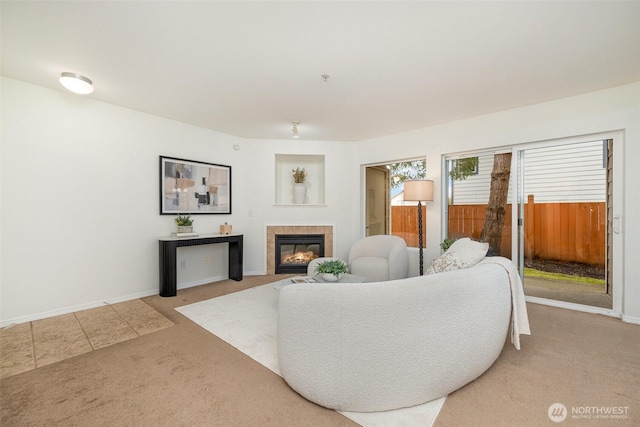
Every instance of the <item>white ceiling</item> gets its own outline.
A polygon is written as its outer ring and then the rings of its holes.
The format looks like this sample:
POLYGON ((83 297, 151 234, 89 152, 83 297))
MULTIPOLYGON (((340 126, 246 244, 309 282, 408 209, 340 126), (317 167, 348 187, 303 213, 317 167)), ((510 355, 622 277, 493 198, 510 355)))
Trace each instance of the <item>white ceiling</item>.
POLYGON ((640 81, 640 2, 603 1, 465 2, 373 2, 355 1, 333 2, 106 1, 37 2, 1 1, 2 72, 4 76, 60 90, 57 79, 62 71, 78 72, 94 80, 95 92, 88 97, 242 137, 268 139, 290 138, 292 121, 299 120, 300 140, 362 140, 640 81), (331 76, 325 83, 321 76, 325 73, 331 76))

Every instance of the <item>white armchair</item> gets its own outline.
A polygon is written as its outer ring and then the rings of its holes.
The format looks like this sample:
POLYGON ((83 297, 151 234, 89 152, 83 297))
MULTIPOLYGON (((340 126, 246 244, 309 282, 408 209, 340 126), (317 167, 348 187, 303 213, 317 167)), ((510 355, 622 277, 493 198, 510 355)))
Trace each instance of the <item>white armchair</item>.
POLYGON ((402 238, 391 235, 376 235, 366 237, 354 243, 349 252, 348 261, 350 273, 365 277, 367 282, 372 282, 407 278, 408 274, 408 253, 406 243, 402 238))

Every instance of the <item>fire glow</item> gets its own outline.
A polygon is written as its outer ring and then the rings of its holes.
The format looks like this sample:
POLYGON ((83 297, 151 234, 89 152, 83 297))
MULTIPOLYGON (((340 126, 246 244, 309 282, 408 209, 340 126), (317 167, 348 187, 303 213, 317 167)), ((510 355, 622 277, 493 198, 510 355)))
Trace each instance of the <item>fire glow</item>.
POLYGON ((313 251, 308 251, 304 252, 300 251, 290 256, 283 258, 283 264, 308 264, 312 260, 318 257, 313 251))

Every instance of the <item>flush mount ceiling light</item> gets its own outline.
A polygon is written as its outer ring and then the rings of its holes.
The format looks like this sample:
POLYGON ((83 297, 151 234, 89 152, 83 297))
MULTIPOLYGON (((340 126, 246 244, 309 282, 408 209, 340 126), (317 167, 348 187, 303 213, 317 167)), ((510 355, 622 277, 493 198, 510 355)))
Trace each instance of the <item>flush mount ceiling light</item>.
POLYGON ((295 121, 293 122, 292 123, 292 136, 294 139, 298 139, 300 135, 299 136, 298 129, 299 122, 295 121))
POLYGON ((75 73, 67 72, 62 72, 59 80, 62 85, 67 89, 77 94, 88 94, 93 93, 94 89, 92 85, 92 81, 86 77, 75 73))

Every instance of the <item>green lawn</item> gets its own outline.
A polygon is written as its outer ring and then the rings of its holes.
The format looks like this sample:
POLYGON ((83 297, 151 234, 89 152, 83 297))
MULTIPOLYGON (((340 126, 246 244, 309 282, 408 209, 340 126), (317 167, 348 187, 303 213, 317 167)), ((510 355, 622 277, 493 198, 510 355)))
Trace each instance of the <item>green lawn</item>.
POLYGON ((546 272, 529 268, 525 268, 524 273, 525 277, 539 278, 544 279, 563 281, 575 282, 580 283, 585 283, 593 285, 604 286, 606 282, 602 279, 596 279, 588 277, 584 277, 554 273, 546 272))

